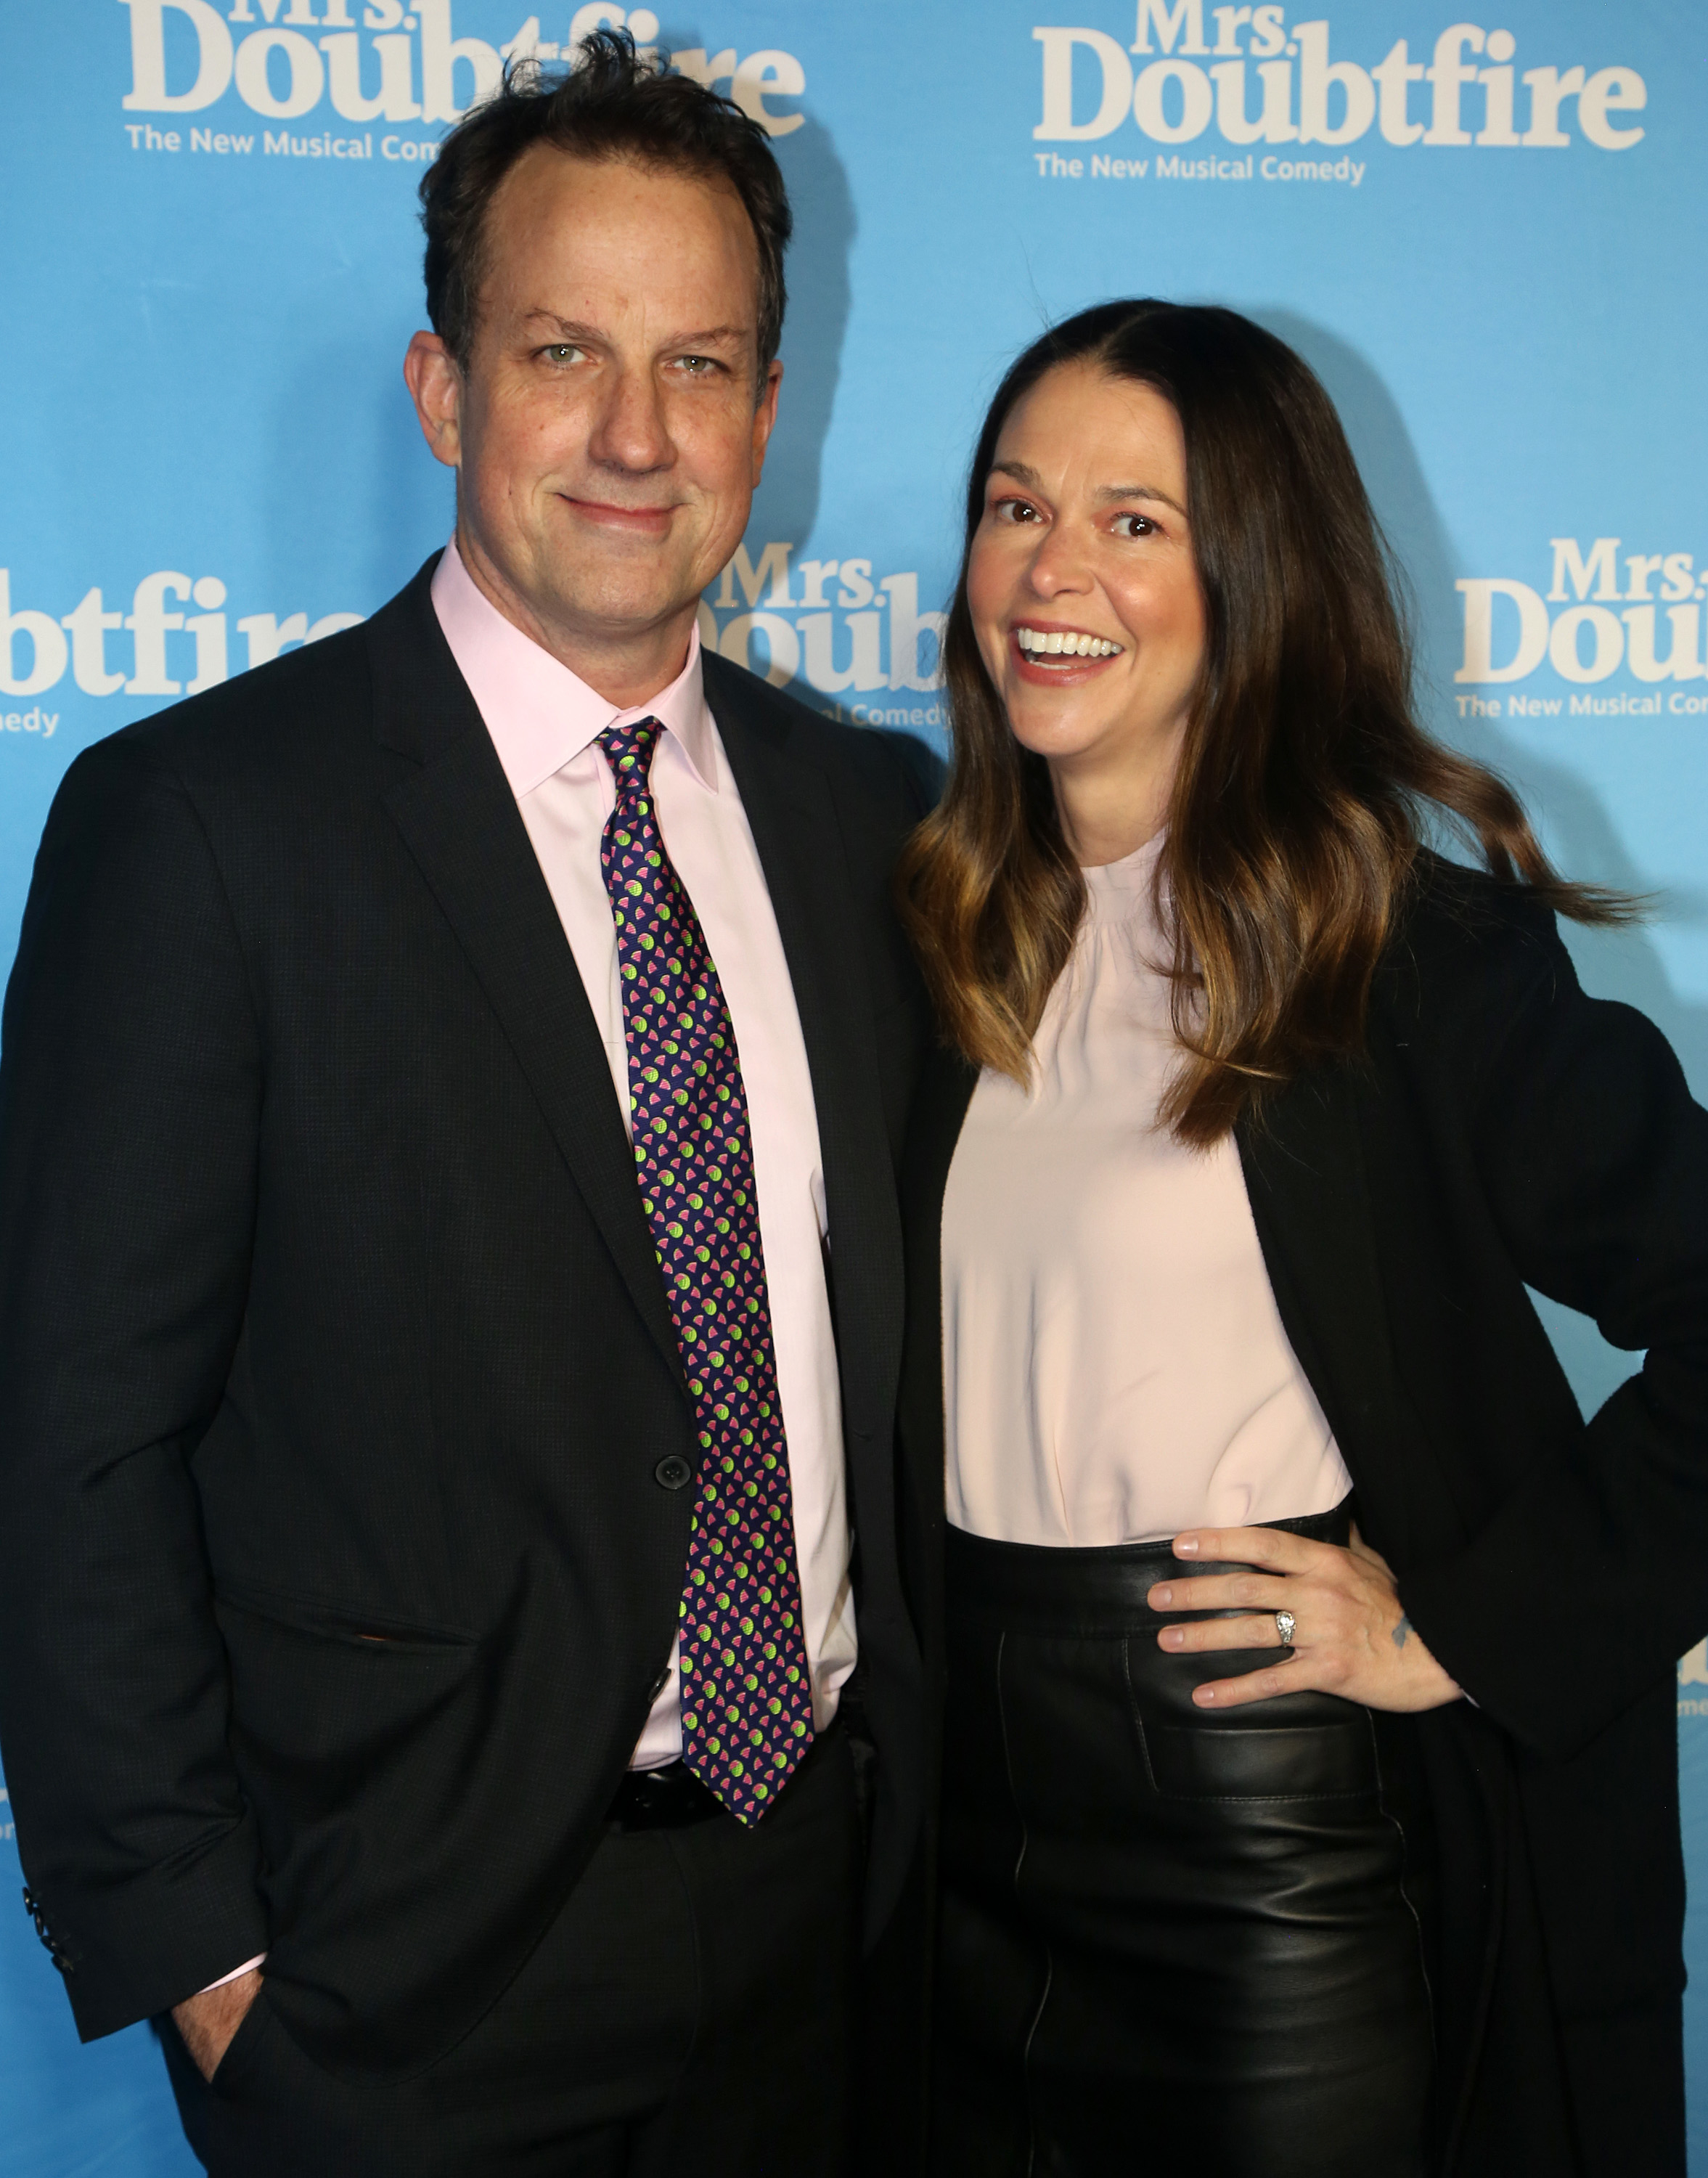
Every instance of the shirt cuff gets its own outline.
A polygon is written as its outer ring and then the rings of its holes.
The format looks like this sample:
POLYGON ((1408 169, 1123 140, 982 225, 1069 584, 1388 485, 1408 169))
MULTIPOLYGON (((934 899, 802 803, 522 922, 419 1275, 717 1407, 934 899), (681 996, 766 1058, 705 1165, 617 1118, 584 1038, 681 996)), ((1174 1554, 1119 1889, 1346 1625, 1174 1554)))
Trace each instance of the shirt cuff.
POLYGON ((197 1994, 206 1994, 228 1984, 263 1964, 266 1953, 255 1956, 203 1989, 197 1994))

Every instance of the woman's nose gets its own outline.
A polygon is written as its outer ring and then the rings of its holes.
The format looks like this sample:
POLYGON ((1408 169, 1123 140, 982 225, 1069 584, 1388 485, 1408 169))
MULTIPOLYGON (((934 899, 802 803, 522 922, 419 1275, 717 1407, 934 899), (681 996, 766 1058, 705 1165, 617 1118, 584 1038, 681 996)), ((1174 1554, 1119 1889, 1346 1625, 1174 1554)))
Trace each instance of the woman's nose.
POLYGON ((1041 539, 1032 555, 1027 572, 1031 587, 1043 599, 1081 592, 1089 586, 1090 576, 1083 548, 1068 532, 1054 528, 1041 539))

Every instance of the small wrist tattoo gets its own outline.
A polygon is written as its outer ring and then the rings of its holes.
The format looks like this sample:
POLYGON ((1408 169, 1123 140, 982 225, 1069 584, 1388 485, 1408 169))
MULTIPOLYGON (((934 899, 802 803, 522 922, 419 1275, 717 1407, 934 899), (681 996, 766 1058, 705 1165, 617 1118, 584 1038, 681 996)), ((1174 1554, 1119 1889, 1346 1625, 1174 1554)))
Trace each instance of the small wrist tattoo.
POLYGON ((1397 1648, 1404 1648, 1408 1634, 1412 1629, 1409 1616, 1402 1615, 1393 1632, 1393 1642, 1397 1648))

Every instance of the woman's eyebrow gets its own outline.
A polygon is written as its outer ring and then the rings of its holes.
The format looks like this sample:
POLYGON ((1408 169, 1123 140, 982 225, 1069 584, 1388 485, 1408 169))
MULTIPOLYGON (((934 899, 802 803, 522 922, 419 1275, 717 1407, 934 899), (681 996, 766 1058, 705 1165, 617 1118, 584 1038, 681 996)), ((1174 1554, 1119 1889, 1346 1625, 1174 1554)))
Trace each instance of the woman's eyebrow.
MULTIPOLYGON (((1140 499, 1156 500, 1186 519, 1186 510, 1169 495, 1155 486, 1141 484, 1103 486, 1093 495, 1099 503, 1107 504, 1140 499)), ((1037 489, 1040 482, 1038 473, 1029 465, 1018 460, 1003 460, 992 462, 990 475, 1002 474, 1028 488, 1037 489)))
POLYGON ((1100 503, 1108 503, 1137 499, 1151 499, 1161 502, 1185 517, 1186 510, 1170 495, 1156 486, 1141 484, 1113 485, 1100 488, 1095 495, 1100 503))

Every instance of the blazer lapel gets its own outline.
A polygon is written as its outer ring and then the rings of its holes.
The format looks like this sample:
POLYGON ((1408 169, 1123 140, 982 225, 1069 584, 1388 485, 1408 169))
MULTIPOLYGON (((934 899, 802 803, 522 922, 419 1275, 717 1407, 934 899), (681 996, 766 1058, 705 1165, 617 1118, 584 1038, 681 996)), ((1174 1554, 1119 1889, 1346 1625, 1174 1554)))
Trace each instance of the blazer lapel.
POLYGON ((848 1430, 855 1438, 888 1440, 901 1338, 901 1238, 878 1064, 875 1025, 865 970, 855 934, 857 909, 830 783, 819 766, 802 752, 786 714, 765 714, 739 698, 721 676, 709 671, 706 688, 760 858, 788 966, 813 1083, 829 1214, 831 1283, 848 1430))
POLYGON ((681 1360, 606 1057, 570 947, 495 748, 440 631, 426 586, 433 561, 393 607, 372 622, 376 729, 382 742, 414 758, 418 766, 384 793, 386 806, 480 982, 577 1185, 638 1308, 680 1382, 681 1360))
POLYGON ((901 1189, 905 1234, 908 1324, 900 1404, 901 1455, 924 1533, 934 1537, 943 1524, 944 1494, 944 1387, 942 1326, 942 1215, 946 1185, 958 1141, 979 1078, 977 1070, 957 1050, 941 1045, 927 1059, 911 1114, 901 1189))
POLYGON ((1361 1102, 1372 1086, 1357 1065, 1336 1065, 1298 1075, 1267 1103, 1259 1119, 1238 1124, 1236 1140, 1259 1240, 1284 1330, 1322 1406, 1359 1492, 1366 1524, 1378 1548, 1398 1562, 1408 1556, 1404 1490, 1389 1480, 1412 1432, 1412 1415, 1401 1387, 1391 1339, 1360 1128, 1361 1102))

